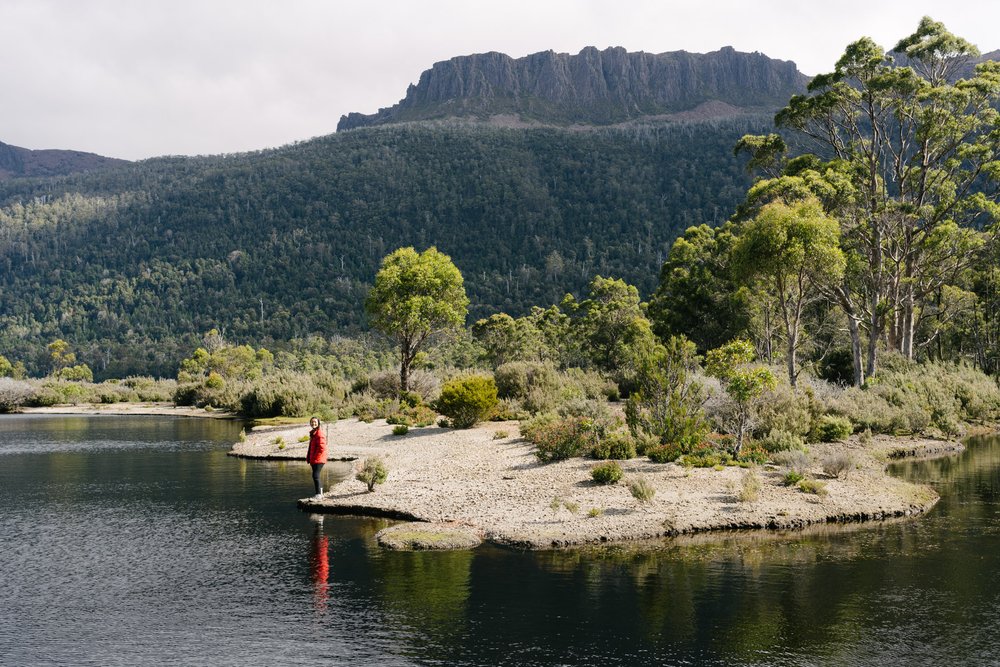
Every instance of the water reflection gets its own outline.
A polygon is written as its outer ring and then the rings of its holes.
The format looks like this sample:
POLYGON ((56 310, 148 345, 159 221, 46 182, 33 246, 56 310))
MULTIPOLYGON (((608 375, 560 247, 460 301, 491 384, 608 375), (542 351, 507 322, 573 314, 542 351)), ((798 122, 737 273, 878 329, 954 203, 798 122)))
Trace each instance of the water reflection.
POLYGON ((1000 567, 999 440, 978 438, 960 458, 893 464, 895 473, 935 485, 943 499, 927 516, 878 524, 816 527, 796 532, 691 536, 657 543, 565 551, 523 553, 486 546, 465 553, 392 552, 376 547, 373 537, 389 521, 301 514, 294 506, 309 472, 305 463, 234 460, 224 455, 239 428, 135 422, 139 445, 133 450, 109 419, 84 420, 77 431, 60 422, 46 435, 45 422, 20 419, 20 431, 0 418, 0 659, 5 664, 69 663, 116 664, 206 663, 221 664, 273 663, 379 665, 726 664, 990 664, 1000 652, 995 620, 1000 609, 1000 588, 993 573, 1000 567))
POLYGON ((314 596, 314 606, 317 612, 322 613, 327 611, 329 592, 329 578, 330 574, 328 537, 324 534, 324 516, 320 514, 314 514, 309 517, 314 523, 315 529, 311 543, 310 564, 310 569, 312 577, 314 596))

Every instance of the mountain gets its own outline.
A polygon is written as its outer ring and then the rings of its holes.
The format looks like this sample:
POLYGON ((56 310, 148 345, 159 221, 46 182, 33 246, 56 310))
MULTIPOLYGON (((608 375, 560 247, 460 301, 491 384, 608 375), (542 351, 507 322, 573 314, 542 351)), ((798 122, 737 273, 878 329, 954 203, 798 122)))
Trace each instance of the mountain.
POLYGON ((77 172, 93 170, 126 163, 126 161, 85 152, 68 150, 30 150, 0 142, 0 181, 18 177, 45 177, 65 175, 77 172))
POLYGON ((809 78, 798 71, 794 63, 772 59, 760 53, 742 53, 728 47, 704 55, 681 51, 662 53, 628 52, 622 48, 597 49, 589 46, 575 56, 547 51, 516 59, 498 52, 457 57, 438 63, 422 73, 417 84, 409 86, 405 97, 398 104, 369 115, 354 113, 341 117, 337 130, 403 122, 454 119, 486 121, 498 124, 606 125, 644 119, 670 120, 684 113, 680 118, 729 116, 749 111, 772 111, 786 104, 791 95, 803 91, 809 78))

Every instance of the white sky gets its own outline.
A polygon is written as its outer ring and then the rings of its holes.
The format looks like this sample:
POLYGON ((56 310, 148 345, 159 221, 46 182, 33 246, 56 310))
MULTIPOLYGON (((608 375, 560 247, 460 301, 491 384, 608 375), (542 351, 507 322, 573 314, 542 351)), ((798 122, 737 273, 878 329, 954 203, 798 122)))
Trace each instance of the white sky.
POLYGON ((866 34, 888 49, 916 28, 921 16, 929 15, 986 52, 1000 48, 1000 3, 983 0, 958 3, 923 0, 685 0, 681 2, 645 0, 508 0, 483 4, 474 0, 379 0, 375 2, 327 0, 0 0, 0 40, 4 53, 0 70, 0 141, 32 149, 55 148, 82 150, 130 160, 162 155, 227 153, 273 147, 333 132, 341 115, 353 111, 370 113, 401 100, 408 85, 435 62, 459 55, 497 50, 517 57, 543 50, 576 53, 587 45, 657 53, 678 50, 706 53, 727 45, 795 62, 806 75, 829 71, 848 43, 866 34))

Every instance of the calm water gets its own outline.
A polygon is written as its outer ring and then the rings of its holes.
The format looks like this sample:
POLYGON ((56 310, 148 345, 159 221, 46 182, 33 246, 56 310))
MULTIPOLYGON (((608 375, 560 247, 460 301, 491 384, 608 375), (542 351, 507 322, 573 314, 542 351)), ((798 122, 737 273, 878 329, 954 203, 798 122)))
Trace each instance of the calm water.
POLYGON ((934 484, 944 498, 930 515, 916 520, 854 529, 814 531, 783 536, 700 538, 640 549, 522 553, 486 547, 465 553, 391 553, 374 547, 372 537, 384 521, 312 516, 296 510, 294 499, 309 493, 311 484, 306 464, 242 461, 224 456, 240 425, 208 420, 153 418, 7 416, 0 418, 0 665, 78 664, 555 665, 721 664, 852 665, 1000 664, 1000 439, 975 439, 963 457, 899 466, 897 473, 934 484))

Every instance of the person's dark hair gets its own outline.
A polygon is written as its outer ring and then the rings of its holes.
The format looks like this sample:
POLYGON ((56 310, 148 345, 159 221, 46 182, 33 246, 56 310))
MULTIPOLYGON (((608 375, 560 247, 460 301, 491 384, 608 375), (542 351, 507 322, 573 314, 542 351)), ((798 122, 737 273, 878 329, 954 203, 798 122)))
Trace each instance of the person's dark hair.
POLYGON ((309 421, 311 426, 311 424, 312 420, 316 420, 317 424, 317 428, 323 424, 318 416, 312 416, 309 421))

